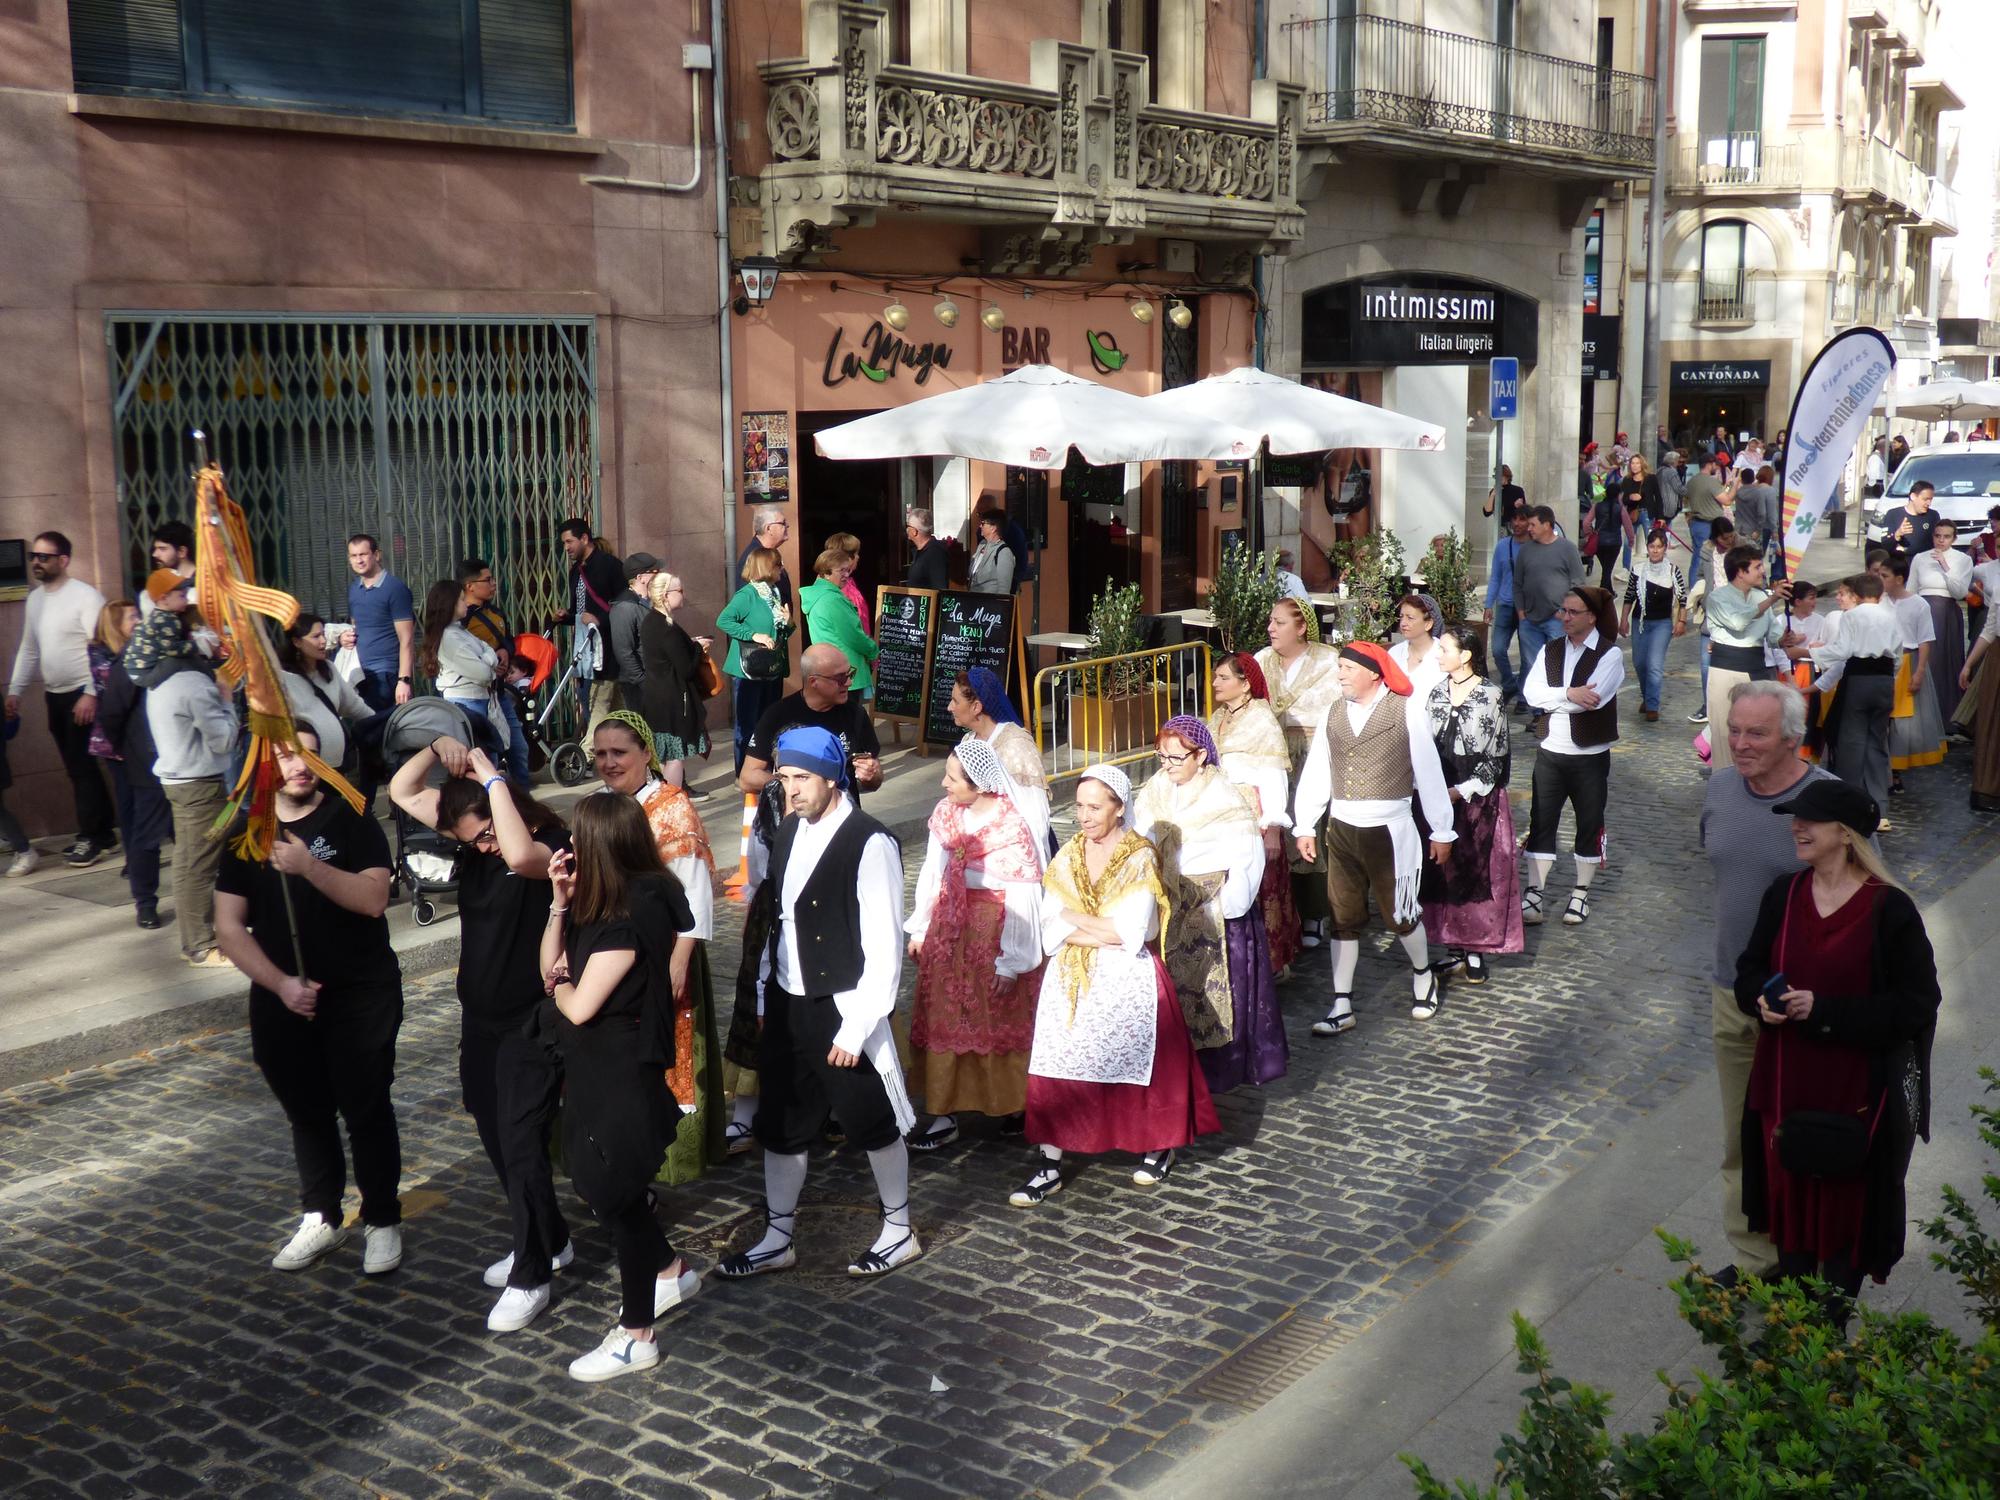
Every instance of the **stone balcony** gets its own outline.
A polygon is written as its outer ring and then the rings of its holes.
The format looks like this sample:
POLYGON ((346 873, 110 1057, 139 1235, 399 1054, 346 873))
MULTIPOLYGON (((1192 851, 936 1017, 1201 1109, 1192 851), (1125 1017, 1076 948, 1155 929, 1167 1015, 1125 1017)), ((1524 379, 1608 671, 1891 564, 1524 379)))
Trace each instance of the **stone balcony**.
POLYGON ((889 214, 1020 229, 1017 265, 1057 273, 1082 265, 1094 244, 1125 242, 1142 233, 1230 243, 1245 252, 1278 250, 1304 235, 1297 195, 1300 89, 1264 79, 1253 84, 1251 118, 1172 110, 1150 104, 1146 57, 1049 39, 1032 42, 1029 84, 934 73, 884 61, 883 10, 855 0, 819 0, 808 13, 806 57, 764 63, 770 164, 734 186, 738 204, 760 209, 765 252, 785 259, 811 256, 839 227, 870 224, 889 214))

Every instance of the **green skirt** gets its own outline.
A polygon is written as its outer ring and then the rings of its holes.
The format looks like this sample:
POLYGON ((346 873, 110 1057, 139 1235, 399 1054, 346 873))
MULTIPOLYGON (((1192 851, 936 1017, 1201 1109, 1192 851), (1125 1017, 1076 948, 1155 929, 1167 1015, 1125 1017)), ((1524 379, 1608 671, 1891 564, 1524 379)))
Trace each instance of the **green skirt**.
POLYGON ((723 1058, 715 1011, 706 942, 698 945, 689 980, 692 1008, 693 1098, 678 1101, 684 1108, 675 1138, 670 1142, 663 1163, 654 1180, 673 1186, 695 1180, 726 1159, 724 1133, 728 1117, 722 1089, 723 1058))

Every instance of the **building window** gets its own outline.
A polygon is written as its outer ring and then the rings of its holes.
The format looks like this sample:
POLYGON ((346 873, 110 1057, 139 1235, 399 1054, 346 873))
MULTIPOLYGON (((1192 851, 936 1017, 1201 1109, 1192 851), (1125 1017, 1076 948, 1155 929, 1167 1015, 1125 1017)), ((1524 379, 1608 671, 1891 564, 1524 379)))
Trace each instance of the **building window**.
POLYGON ((1742 173, 1744 180, 1754 180, 1761 153, 1762 93, 1764 38, 1707 37, 1701 42, 1698 119, 1703 167, 1742 173))
POLYGON ((1702 233, 1698 317, 1705 321, 1737 321, 1752 317, 1747 298, 1747 281, 1745 273, 1746 225, 1741 221, 1718 221, 1704 226, 1702 233))
POLYGON ((912 0, 891 0, 889 7, 889 50, 888 61, 896 64, 909 65, 912 61, 911 33, 912 17, 912 0))
POLYGON ((342 5, 316 0, 69 0, 73 70, 78 91, 161 95, 240 104, 295 105, 404 116, 471 118, 513 124, 568 127, 573 121, 568 0, 364 0, 342 5))
POLYGON ((1107 17, 1110 50, 1142 53, 1149 61, 1150 101, 1158 101, 1162 93, 1161 0, 1111 0, 1107 17))

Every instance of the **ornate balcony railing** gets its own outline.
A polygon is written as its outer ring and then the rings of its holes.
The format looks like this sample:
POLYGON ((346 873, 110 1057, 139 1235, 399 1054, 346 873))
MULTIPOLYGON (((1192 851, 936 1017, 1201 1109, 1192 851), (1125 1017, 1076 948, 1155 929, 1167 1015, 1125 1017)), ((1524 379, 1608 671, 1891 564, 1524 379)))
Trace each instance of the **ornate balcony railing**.
POLYGON ((1742 192, 1769 192, 1797 190, 1803 181, 1801 145, 1797 137, 1778 139, 1756 132, 1703 136, 1694 143, 1678 145, 1669 163, 1669 188, 1677 193, 1742 192))
POLYGON ((1478 140, 1515 153, 1582 158, 1640 173, 1651 166, 1654 80, 1380 16, 1326 17, 1285 23, 1293 76, 1306 87, 1306 128, 1332 137, 1409 132, 1413 139, 1441 134, 1460 142, 1478 140))
POLYGON ((1842 144, 1841 188, 1844 194, 1854 198, 1871 198, 1892 209, 1916 216, 1921 213, 1922 200, 1918 184, 1928 187, 1929 175, 1919 172, 1909 158, 1875 137, 1847 137, 1842 144))
POLYGON ((1029 85, 927 72, 883 60, 882 9, 856 0, 816 0, 809 13, 806 58, 765 63, 767 136, 772 160, 755 182, 738 182, 736 194, 764 208, 767 245, 776 254, 809 250, 834 225, 865 222, 887 207, 962 221, 1047 223, 1061 231, 1050 244, 1078 246, 1090 238, 1148 230, 1258 245, 1287 243, 1304 233, 1296 194, 1301 92, 1295 85, 1259 79, 1248 118, 1172 110, 1150 104, 1144 55, 1097 50, 1050 39, 1032 43, 1029 85))

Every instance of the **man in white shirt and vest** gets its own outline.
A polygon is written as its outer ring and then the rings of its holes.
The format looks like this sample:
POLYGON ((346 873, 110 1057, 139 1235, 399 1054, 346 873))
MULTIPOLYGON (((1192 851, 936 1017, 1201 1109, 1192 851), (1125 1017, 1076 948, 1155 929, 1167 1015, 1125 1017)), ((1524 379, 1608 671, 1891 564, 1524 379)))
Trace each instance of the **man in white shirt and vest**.
MULTIPOLYGON (((1417 890, 1425 850, 1410 804, 1416 795, 1430 832, 1429 856, 1442 865, 1456 837, 1447 786, 1424 706, 1414 700, 1409 679, 1383 647, 1357 641, 1342 647, 1337 669, 1341 689, 1306 757, 1295 798, 1294 828, 1314 829, 1327 813, 1327 863, 1335 989, 1330 1014, 1311 1028, 1315 1036, 1333 1037, 1353 1027, 1352 990, 1371 892, 1383 920, 1396 932, 1414 967, 1412 1016, 1429 1020, 1441 1003, 1441 981, 1430 961, 1417 890)), ((1297 840, 1302 860, 1314 860, 1318 841, 1309 834, 1297 840)))
POLYGON ((790 810, 780 827, 757 899, 769 902, 770 938, 760 965, 763 1023, 759 1043, 760 1098, 751 1130, 764 1153, 767 1230, 755 1247, 719 1261, 714 1274, 729 1280, 793 1268, 797 1206, 807 1173, 807 1150, 836 1118, 851 1143, 866 1150, 881 1201, 884 1222, 875 1244, 847 1268, 852 1276, 879 1276, 923 1254, 910 1218, 905 1134, 916 1124, 889 1023, 897 998, 903 952, 903 871, 894 836, 859 810, 845 789, 848 759, 838 739, 826 729, 801 726, 778 737, 775 764, 790 810))
POLYGON ((1585 586, 1565 593, 1556 612, 1563 634, 1548 644, 1527 670, 1522 689, 1532 709, 1547 718, 1534 766, 1530 834, 1526 845, 1531 885, 1523 897, 1522 913, 1525 926, 1544 922, 1543 891, 1557 858, 1560 816, 1566 802, 1574 811, 1575 888, 1563 914, 1564 924, 1579 925, 1589 917, 1589 888, 1605 854, 1605 822, 1611 747, 1618 737, 1616 695, 1625 677, 1623 652, 1616 646, 1616 610, 1608 590, 1585 586))

